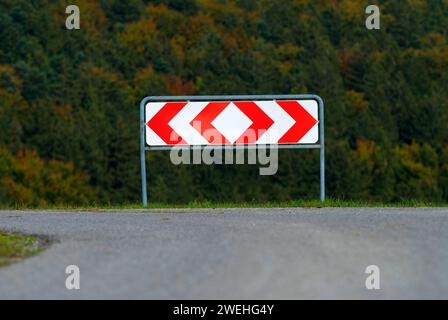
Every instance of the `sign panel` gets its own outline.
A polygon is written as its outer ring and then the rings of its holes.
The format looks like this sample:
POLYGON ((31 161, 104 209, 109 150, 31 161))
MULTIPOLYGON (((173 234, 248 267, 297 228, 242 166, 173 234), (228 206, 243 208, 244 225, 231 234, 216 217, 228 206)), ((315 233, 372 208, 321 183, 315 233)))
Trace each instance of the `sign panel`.
POLYGON ((319 103, 313 99, 304 99, 296 100, 289 100, 205 101, 174 101, 158 102, 152 101, 145 104, 146 144, 150 146, 200 145, 234 145, 273 144, 317 144, 319 140, 319 103))

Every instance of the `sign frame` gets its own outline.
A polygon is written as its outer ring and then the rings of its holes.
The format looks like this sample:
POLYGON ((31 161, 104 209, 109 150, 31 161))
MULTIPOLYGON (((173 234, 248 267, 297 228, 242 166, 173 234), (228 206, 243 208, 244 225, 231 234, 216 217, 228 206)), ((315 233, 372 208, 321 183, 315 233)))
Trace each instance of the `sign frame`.
POLYGON ((168 102, 185 101, 189 102, 204 101, 243 101, 284 100, 315 100, 318 104, 318 135, 319 139, 318 143, 311 144, 269 144, 265 145, 247 144, 219 145, 212 145, 217 149, 238 149, 265 148, 269 146, 274 145, 279 149, 320 149, 320 201, 325 202, 325 143, 324 120, 324 101, 320 96, 312 94, 304 94, 300 95, 215 95, 193 96, 149 96, 144 98, 140 103, 140 156, 141 178, 142 203, 144 207, 148 206, 146 164, 146 152, 155 151, 163 151, 170 150, 174 148, 179 149, 201 150, 208 145, 182 145, 150 146, 146 144, 146 104, 152 102, 168 102))

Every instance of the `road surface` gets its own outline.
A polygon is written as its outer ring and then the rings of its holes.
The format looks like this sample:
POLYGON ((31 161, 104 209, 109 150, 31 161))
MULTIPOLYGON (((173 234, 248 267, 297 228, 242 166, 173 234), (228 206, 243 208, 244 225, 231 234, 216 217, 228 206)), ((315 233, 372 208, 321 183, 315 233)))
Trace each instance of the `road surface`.
POLYGON ((14 265, 0 269, 0 298, 75 299, 290 299, 381 299, 448 298, 448 209, 237 209, 92 212, 42 212, 0 211, 0 229, 48 237, 53 242, 44 252, 14 265), (377 265, 380 269, 380 290, 367 290, 365 268, 370 265, 377 265), (80 290, 67 290, 65 269, 69 265, 77 265, 80 270, 80 290))

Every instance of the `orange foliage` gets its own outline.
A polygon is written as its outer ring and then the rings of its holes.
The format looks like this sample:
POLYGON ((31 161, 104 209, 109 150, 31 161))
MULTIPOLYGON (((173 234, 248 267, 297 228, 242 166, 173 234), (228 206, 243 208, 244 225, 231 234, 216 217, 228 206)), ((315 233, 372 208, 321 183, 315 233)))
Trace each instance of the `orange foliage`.
POLYGON ((188 20, 188 28, 184 31, 184 35, 187 40, 187 46, 192 46, 197 43, 201 40, 204 34, 206 34, 208 30, 216 31, 216 27, 214 21, 211 16, 202 14, 198 14, 200 15, 190 17, 188 20))
POLYGON ((343 16, 344 16, 346 20, 351 21, 352 21, 358 18, 363 18, 365 14, 365 9, 368 5, 368 2, 365 0, 343 0, 338 2, 338 8, 343 16))
POLYGON ((357 92, 352 90, 346 92, 346 99, 348 104, 353 108, 358 111, 366 109, 369 107, 369 103, 365 100, 364 99, 364 93, 357 92))
POLYGON ((21 87, 23 82, 16 73, 14 68, 10 65, 4 65, 0 64, 0 76, 7 74, 10 78, 13 84, 17 87, 21 87))
POLYGON ((143 19, 138 21, 127 24, 125 31, 118 36, 120 42, 127 48, 133 51, 135 55, 140 55, 144 53, 150 49, 150 44, 157 39, 158 32, 155 21, 143 19))
POLYGON ((375 163, 375 157, 378 152, 379 152, 379 148, 375 143, 375 142, 363 139, 358 139, 357 142, 356 155, 357 153, 358 158, 364 161, 368 164, 369 167, 373 167, 375 163))
POLYGON ((72 105, 68 104, 69 105, 57 105, 53 107, 54 112, 60 117, 65 120, 67 120, 69 117, 73 109, 72 105))
POLYGON ((350 48, 345 48, 343 49, 342 49, 339 55, 339 66, 342 71, 346 72, 350 70, 354 64, 356 64, 359 58, 359 55, 354 49, 350 48))
POLYGON ((32 205, 40 205, 69 203, 76 204, 87 204, 96 198, 96 192, 88 186, 88 176, 75 171, 73 164, 55 160, 45 161, 33 150, 20 150, 14 158, 7 150, 0 148, 0 201, 6 201, 10 203, 32 205))
POLYGON ((168 79, 167 89, 169 94, 174 96, 179 95, 193 95, 197 93, 197 89, 195 87, 193 82, 189 81, 185 82, 181 79, 177 77, 173 77, 168 79))

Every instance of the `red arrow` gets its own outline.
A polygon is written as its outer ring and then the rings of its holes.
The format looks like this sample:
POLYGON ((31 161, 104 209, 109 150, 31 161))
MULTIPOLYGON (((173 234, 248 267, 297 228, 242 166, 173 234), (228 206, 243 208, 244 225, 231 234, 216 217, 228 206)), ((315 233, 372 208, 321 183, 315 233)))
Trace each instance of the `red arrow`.
POLYGON ((196 129, 210 144, 231 144, 211 123, 229 104, 231 102, 210 102, 189 124, 196 129))
POLYGON ((296 122, 280 139, 277 143, 298 143, 303 137, 307 133, 311 130, 318 121, 313 117, 296 101, 276 101, 296 122))
POLYGON ((185 144, 185 141, 173 129, 168 123, 179 113, 181 109, 187 105, 187 102, 171 102, 164 105, 158 113, 147 122, 148 127, 152 129, 167 145, 181 144, 185 144))
POLYGON ((272 126, 274 122, 264 111, 260 109, 258 105, 251 101, 235 102, 234 103, 248 118, 252 120, 252 124, 235 142, 235 144, 253 144, 272 126))

